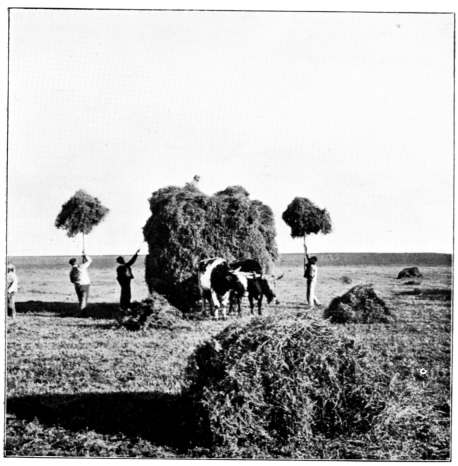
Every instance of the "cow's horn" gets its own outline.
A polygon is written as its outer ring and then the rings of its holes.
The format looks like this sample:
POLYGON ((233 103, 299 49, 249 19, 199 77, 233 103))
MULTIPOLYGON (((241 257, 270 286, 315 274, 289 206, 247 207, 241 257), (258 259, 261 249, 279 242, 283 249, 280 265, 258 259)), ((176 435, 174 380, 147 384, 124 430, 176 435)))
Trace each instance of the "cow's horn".
POLYGON ((285 272, 281 273, 277 278, 276 276, 276 280, 280 280, 282 277, 283 279, 284 273, 285 272))

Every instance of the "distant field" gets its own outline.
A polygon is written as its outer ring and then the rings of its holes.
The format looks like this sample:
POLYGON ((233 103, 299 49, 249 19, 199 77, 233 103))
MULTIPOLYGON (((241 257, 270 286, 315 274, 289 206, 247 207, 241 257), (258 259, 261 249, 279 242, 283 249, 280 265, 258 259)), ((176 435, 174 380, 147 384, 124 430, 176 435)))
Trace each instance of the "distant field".
MULTIPOLYGON (((452 254, 424 253, 319 253, 315 255, 318 257, 320 266, 392 266, 451 266, 452 262, 452 254)), ((35 269, 47 268, 51 267, 54 269, 64 268, 69 269, 68 262, 72 256, 11 256, 10 261, 14 263, 17 267, 32 267, 35 269)), ((105 256, 91 256, 94 261, 91 267, 104 269, 112 267, 114 270, 117 267, 116 256, 107 255, 105 256)), ((294 254, 280 254, 277 266, 300 266, 303 262, 303 253, 296 253, 294 254)), ((145 256, 139 256, 136 266, 144 263, 145 256)))
MULTIPOLYGON (((317 253, 320 266, 397 266, 451 266, 452 262, 452 254, 424 253, 321 253, 317 253)), ((303 260, 303 254, 280 254, 279 266, 293 266, 302 264, 303 260)))

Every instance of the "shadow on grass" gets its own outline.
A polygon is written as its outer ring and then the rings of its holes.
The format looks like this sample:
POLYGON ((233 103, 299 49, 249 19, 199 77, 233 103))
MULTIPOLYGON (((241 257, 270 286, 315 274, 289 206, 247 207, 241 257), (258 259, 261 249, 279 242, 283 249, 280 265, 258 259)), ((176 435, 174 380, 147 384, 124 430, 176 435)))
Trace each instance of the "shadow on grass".
POLYGON ((149 393, 93 393, 77 395, 37 395, 21 397, 15 397, 7 399, 7 412, 30 422, 36 418, 43 424, 49 426, 57 425, 69 430, 77 431, 87 429, 103 434, 122 434, 130 438, 140 437, 156 445, 173 449, 178 453, 186 452, 194 443, 192 438, 196 431, 193 412, 187 399, 182 395, 175 395, 158 392, 149 393))
POLYGON ((451 295, 452 293, 450 289, 425 289, 415 288, 412 290, 408 290, 396 293, 399 296, 416 296, 420 299, 425 300, 434 300, 447 301, 451 301, 451 295))
POLYGON ((89 317, 97 319, 107 319, 114 318, 119 308, 118 303, 89 303, 86 309, 81 313, 78 303, 74 302, 68 302, 26 301, 24 302, 16 302, 16 313, 21 314, 33 313, 36 314, 46 314, 51 313, 60 317, 89 317))

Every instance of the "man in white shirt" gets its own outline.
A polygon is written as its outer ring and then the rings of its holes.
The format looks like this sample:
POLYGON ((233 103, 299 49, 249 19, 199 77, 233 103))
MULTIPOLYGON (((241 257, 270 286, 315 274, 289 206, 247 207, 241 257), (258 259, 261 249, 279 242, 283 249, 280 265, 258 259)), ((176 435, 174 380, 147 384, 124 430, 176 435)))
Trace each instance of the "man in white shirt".
POLYGON ((306 260, 304 264, 305 268, 304 276, 307 280, 307 301, 310 307, 314 307, 316 303, 316 305, 322 305, 318 299, 315 295, 315 289, 317 281, 318 275, 318 268, 316 264, 318 260, 316 256, 310 257, 306 253, 306 260))
POLYGON ((7 286, 8 308, 8 314, 15 320, 16 314, 15 303, 16 295, 18 291, 18 278, 15 272, 15 266, 12 264, 8 264, 7 269, 7 286))
POLYGON ((70 259, 69 263, 72 267, 70 274, 70 281, 74 283, 76 292, 80 306, 80 310, 82 311, 86 308, 89 295, 89 290, 91 281, 87 270, 92 262, 91 258, 83 253, 83 263, 79 265, 75 258, 70 259))

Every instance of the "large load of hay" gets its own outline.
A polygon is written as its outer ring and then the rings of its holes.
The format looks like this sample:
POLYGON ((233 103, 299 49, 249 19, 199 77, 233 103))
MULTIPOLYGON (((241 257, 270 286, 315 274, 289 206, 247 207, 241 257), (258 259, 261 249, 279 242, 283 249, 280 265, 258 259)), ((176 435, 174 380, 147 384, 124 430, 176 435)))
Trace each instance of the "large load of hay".
POLYGON ((377 296, 371 284, 364 284, 355 286, 342 296, 334 298, 331 302, 329 306, 324 312, 324 318, 328 319, 333 323, 361 323, 365 324, 378 323, 391 323, 393 319, 391 312, 384 301, 377 296))
POLYGON ((151 293, 156 292, 164 296, 173 305, 185 313, 195 309, 199 296, 195 266, 199 260, 212 257, 222 257, 229 261, 247 258, 257 259, 262 265, 266 273, 271 271, 278 256, 273 212, 268 206, 257 200, 251 200, 248 193, 243 187, 237 186, 230 187, 210 197, 191 184, 187 184, 184 188, 172 186, 161 189, 153 193, 150 202, 151 216, 144 227, 144 236, 149 246, 149 253, 145 261, 145 278, 151 293))
POLYGON ((362 435, 371 428, 376 417, 383 411, 388 394, 389 376, 382 371, 380 365, 369 359, 370 353, 353 340, 337 333, 327 322, 307 317, 302 313, 288 313, 264 318, 255 318, 246 324, 235 323, 225 329, 213 339, 199 346, 191 357, 187 371, 190 397, 197 421, 196 438, 217 455, 219 450, 227 456, 229 451, 234 457, 293 456, 311 459, 323 457, 330 441, 355 435, 362 435))

